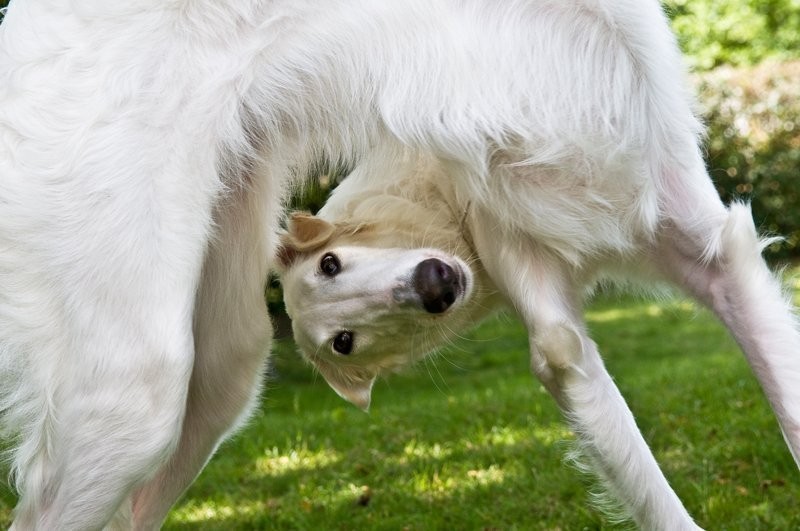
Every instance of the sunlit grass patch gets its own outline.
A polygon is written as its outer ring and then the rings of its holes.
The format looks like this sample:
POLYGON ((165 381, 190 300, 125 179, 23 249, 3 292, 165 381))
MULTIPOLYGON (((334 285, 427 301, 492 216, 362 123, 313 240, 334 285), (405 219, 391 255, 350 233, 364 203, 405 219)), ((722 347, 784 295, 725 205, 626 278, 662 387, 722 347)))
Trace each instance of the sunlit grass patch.
POLYGON ((322 450, 312 451, 305 447, 294 449, 287 453, 282 453, 282 449, 274 447, 265 452, 264 456, 257 458, 254 463, 254 470, 260 472, 266 476, 306 470, 312 470, 337 463, 342 459, 341 454, 333 450, 322 450))
POLYGON ((484 485, 502 483, 505 478, 505 471, 498 466, 493 464, 488 467, 489 468, 474 470, 470 470, 467 472, 467 476, 476 483, 480 485, 484 485))
POLYGON ((646 317, 653 318, 663 317, 666 314, 674 315, 683 314, 691 314, 699 309, 696 304, 688 300, 676 299, 659 302, 643 301, 637 303, 628 301, 627 303, 618 307, 605 307, 597 309, 591 309, 584 314, 587 321, 595 323, 606 323, 624 320, 638 319, 646 317))
POLYGON ((434 459, 438 460, 445 459, 452 454, 452 449, 444 448, 439 444, 428 445, 412 439, 403 449, 403 458, 399 461, 402 463, 407 463, 414 460, 425 459, 434 459))
POLYGON ((197 504, 189 503, 176 510, 172 516, 172 520, 180 523, 199 524, 217 521, 223 521, 231 517, 237 513, 241 515, 247 514, 248 510, 248 504, 223 505, 212 501, 207 501, 197 504))
MULTIPOLYGON (((540 443, 547 445, 574 438, 574 436, 565 423, 561 422, 543 425, 538 424, 535 419, 529 418, 530 424, 521 429, 508 426, 492 426, 490 430, 480 435, 478 442, 488 447, 496 448, 509 447, 525 443, 532 437, 540 443)), ((474 441, 466 441, 467 446, 474 447, 474 441)))

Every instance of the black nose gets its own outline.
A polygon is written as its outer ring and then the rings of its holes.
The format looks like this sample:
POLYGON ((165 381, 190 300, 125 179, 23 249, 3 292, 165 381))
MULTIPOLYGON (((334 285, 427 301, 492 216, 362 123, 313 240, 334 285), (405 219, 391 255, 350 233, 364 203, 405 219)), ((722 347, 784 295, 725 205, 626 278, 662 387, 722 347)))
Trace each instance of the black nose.
POLYGON ((441 260, 431 258, 418 263, 413 276, 413 284, 415 292, 419 295, 426 311, 430 313, 441 313, 447 310, 455 301, 460 288, 458 276, 452 268, 441 260))

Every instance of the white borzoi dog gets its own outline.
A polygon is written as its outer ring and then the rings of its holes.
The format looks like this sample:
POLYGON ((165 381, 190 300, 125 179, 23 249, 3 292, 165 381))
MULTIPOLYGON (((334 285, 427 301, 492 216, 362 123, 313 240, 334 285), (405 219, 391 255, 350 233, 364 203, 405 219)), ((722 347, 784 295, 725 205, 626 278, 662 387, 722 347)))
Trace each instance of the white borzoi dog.
MULTIPOLYGON (((0 29, 0 407, 4 432, 14 440, 10 455, 15 486, 20 494, 14 529, 96 529, 106 526, 156 528, 220 442, 247 415, 256 396, 271 332, 261 296, 286 192, 320 154, 352 161, 379 180, 383 169, 423 156, 436 158, 445 169, 455 206, 465 212, 471 240, 487 273, 530 329, 533 368, 569 415, 599 467, 641 526, 656 529, 691 528, 693 523, 663 479, 605 371, 580 319, 579 284, 606 265, 648 262, 716 310, 741 343, 778 416, 790 447, 800 454, 800 333, 779 287, 762 262, 751 222, 742 209, 725 209, 706 175, 698 145, 699 132, 674 39, 656 0, 401 0, 383 3, 366 0, 174 0, 104 1, 14 0, 0 29)), ((454 262, 457 281, 444 303, 455 307, 471 293, 466 265, 454 262)), ((360 353, 356 334, 351 358, 360 353)))

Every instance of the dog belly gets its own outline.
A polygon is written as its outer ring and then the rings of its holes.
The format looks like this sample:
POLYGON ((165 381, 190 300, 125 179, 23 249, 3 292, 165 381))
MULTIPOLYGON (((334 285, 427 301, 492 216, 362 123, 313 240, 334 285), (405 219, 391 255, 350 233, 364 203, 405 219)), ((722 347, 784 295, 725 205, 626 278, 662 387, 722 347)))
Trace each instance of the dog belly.
POLYGON ((506 165, 496 168, 487 185, 487 193, 479 198, 484 210, 494 217, 503 229, 526 235, 538 244, 561 256, 566 261, 576 266, 583 265, 588 257, 634 253, 653 238, 658 217, 658 202, 652 181, 646 178, 641 164, 618 164, 607 160, 603 167, 598 163, 585 163, 563 168, 506 165))

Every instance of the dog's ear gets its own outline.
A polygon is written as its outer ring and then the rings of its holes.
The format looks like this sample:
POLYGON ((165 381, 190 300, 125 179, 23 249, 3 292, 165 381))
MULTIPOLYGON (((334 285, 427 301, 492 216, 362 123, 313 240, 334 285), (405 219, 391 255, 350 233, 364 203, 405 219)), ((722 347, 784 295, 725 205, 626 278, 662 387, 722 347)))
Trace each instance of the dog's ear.
POLYGON ((337 366, 329 364, 325 362, 319 362, 315 364, 321 374, 334 391, 341 397, 350 402, 364 411, 368 410, 371 400, 371 391, 377 375, 369 369, 363 368, 352 368, 348 367, 345 371, 340 370, 337 366))
POLYGON ((333 234, 335 229, 334 225, 322 219, 305 212, 294 212, 289 218, 287 235, 292 239, 292 243, 301 251, 311 250, 320 246, 327 242, 333 234))
POLYGON ((334 234, 335 226, 330 223, 307 212, 293 212, 289 218, 286 231, 280 234, 280 239, 277 254, 277 260, 280 267, 286 269, 302 253, 311 251, 325 244, 334 234))

